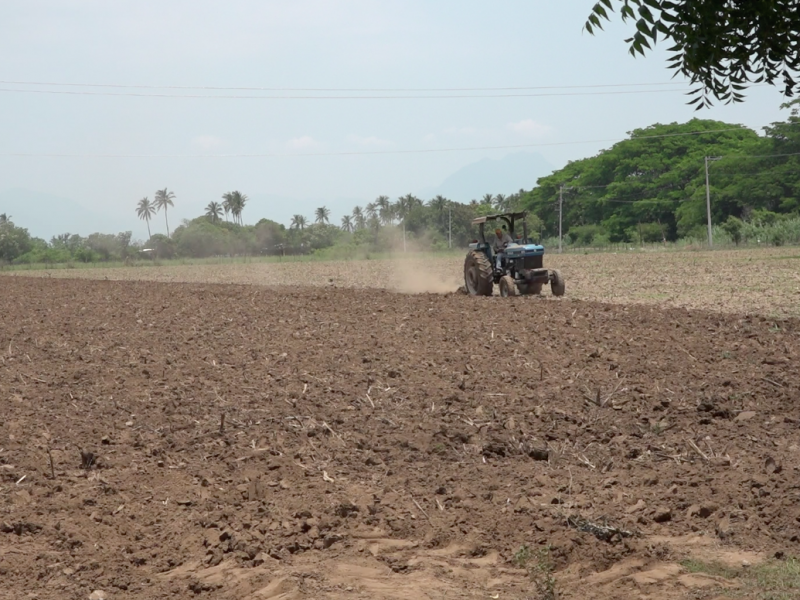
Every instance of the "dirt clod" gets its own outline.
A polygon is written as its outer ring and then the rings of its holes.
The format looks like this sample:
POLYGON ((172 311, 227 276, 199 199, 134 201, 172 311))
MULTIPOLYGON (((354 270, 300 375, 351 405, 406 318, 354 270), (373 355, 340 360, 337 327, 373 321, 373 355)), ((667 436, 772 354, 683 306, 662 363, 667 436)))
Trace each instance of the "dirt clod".
POLYGON ((672 513, 671 509, 662 507, 656 510, 653 517, 653 521, 657 523, 665 523, 672 520, 672 513))

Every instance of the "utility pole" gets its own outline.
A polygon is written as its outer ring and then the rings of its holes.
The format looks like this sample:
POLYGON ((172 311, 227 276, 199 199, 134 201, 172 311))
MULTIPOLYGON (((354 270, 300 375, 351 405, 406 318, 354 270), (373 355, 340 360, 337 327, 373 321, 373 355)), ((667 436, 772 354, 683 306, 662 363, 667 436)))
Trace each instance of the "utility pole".
POLYGON ((449 219, 448 228, 448 245, 451 250, 452 246, 452 208, 450 205, 448 208, 448 221, 449 219))
POLYGON ((709 248, 713 247, 712 221, 711 214, 710 192, 709 175, 709 157, 705 156, 705 169, 706 189, 707 217, 708 239, 709 248))
POLYGON ((563 209, 563 184, 559 189, 559 253, 562 253, 562 231, 563 209))

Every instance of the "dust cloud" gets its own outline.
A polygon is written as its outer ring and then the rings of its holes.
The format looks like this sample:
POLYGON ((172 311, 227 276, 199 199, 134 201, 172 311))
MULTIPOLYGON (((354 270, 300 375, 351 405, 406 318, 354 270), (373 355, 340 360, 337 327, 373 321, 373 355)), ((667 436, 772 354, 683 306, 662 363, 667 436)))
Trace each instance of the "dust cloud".
POLYGON ((401 293, 410 294, 422 294, 426 293, 441 294, 455 293, 463 283, 458 272, 448 273, 441 271, 441 261, 432 261, 428 262, 422 259, 397 258, 391 261, 392 269, 392 288, 401 293))

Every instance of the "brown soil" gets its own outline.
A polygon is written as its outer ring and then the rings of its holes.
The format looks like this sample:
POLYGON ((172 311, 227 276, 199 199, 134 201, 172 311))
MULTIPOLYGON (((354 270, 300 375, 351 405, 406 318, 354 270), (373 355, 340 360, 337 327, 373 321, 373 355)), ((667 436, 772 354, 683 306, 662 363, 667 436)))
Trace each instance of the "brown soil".
MULTIPOLYGON (((548 268, 560 270, 566 281, 568 298, 622 304, 644 304, 742 314, 762 314, 772 317, 800 317, 800 255, 795 248, 774 248, 751 248, 728 251, 635 251, 616 253, 563 254, 547 253, 544 261, 548 268)), ((137 267, 43 269, 0 271, 0 275, 151 281, 174 283, 231 283, 276 286, 374 288, 410 293, 445 293, 455 291, 463 282, 464 252, 452 255, 405 255, 385 260, 269 262, 257 258, 232 261, 223 259, 199 264, 165 264, 157 266, 150 262, 139 262, 137 267)), ((551 296, 549 287, 545 287, 545 296, 551 296)))
POLYGON ((458 295, 403 295, 382 291, 4 278, 0 315, 0 598, 88 598, 95 589, 110 599, 213 598, 291 599, 310 598, 536 598, 535 586, 514 558, 523 545, 535 551, 549 544, 561 598, 670 598, 718 596, 728 582, 684 572, 676 561, 692 553, 729 562, 800 553, 799 322, 643 306, 606 305, 563 298, 474 298, 458 295))

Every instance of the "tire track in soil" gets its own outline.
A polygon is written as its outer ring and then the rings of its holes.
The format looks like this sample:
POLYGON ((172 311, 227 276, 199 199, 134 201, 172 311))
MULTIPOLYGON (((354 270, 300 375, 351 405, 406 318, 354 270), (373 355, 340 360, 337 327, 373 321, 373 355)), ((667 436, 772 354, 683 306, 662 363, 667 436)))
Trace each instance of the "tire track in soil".
POLYGON ((6 278, 0 298, 0 572, 4 583, 0 597, 83 598, 100 588, 111 598, 402 598, 527 597, 533 592, 512 558, 519 547, 550 545, 565 598, 634 596, 661 585, 666 599, 694 585, 670 564, 696 547, 708 552, 798 553, 800 427, 797 416, 798 322, 671 309, 521 298, 513 300, 336 289, 272 289, 238 286, 6 278), (637 533, 636 537, 601 541, 571 516, 637 533), (81 450, 95 455, 91 469, 81 468, 81 450))

